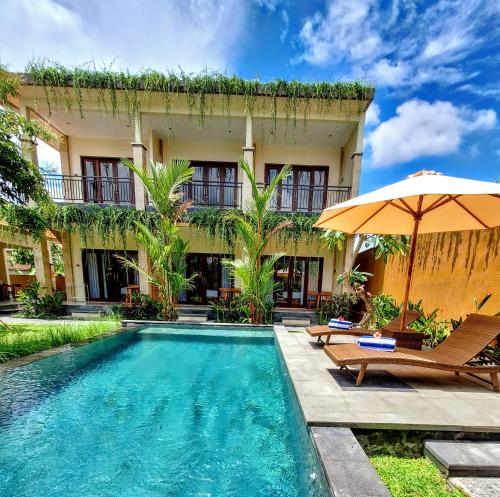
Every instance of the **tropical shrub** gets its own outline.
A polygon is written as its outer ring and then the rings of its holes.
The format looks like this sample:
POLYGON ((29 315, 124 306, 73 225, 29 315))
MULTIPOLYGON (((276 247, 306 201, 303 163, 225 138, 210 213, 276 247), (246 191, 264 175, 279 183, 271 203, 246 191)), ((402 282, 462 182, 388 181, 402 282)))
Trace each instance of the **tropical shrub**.
POLYGON ((120 304, 113 306, 113 313, 121 319, 146 320, 158 320, 162 319, 163 311, 163 307, 162 303, 145 294, 139 293, 134 293, 132 296, 132 305, 120 304))
POLYGON ((25 317, 34 318, 49 319, 61 316, 65 314, 64 301, 66 297, 65 292, 53 290, 51 294, 41 295, 42 286, 39 282, 35 280, 26 288, 18 292, 18 300, 22 307, 20 314, 25 317))
POLYGON ((238 242, 242 250, 242 257, 234 260, 225 260, 224 263, 230 268, 232 276, 238 281, 241 288, 241 297, 248 305, 250 322, 254 324, 261 324, 267 322, 272 322, 273 292, 276 286, 274 279, 274 268, 277 261, 286 254, 278 252, 264 258, 264 252, 273 236, 289 225, 291 221, 285 221, 275 225, 269 222, 272 214, 268 206, 276 188, 291 172, 290 166, 284 166, 267 187, 258 186, 253 170, 246 161, 240 160, 240 166, 251 183, 252 197, 247 201, 246 210, 243 214, 235 212, 229 215, 235 222, 235 227, 238 242))
POLYGON ((210 307, 215 316, 217 322, 232 323, 244 323, 250 321, 249 308, 248 303, 242 296, 231 299, 220 299, 210 302, 210 307))
POLYGON ((333 295, 330 299, 322 301, 318 309, 315 310, 320 324, 327 324, 330 319, 341 316, 349 320, 352 318, 353 307, 355 306, 359 299, 352 293, 345 292, 343 293, 333 295))
POLYGON ((144 267, 135 261, 122 257, 118 257, 125 266, 131 267, 142 273, 147 277, 149 282, 158 288, 159 298, 163 306, 163 319, 173 321, 177 319, 177 313, 175 307, 176 299, 181 292, 192 287, 192 282, 196 274, 186 279, 186 259, 189 249, 188 243, 182 239, 179 228, 177 224, 182 218, 190 204, 182 199, 182 185, 191 180, 194 170, 188 161, 180 159, 172 159, 168 165, 150 162, 150 173, 140 165, 136 165, 128 159, 123 159, 122 163, 131 169, 141 180, 158 214, 156 225, 149 226, 140 221, 135 221, 135 237, 137 241, 145 250, 151 262, 150 267, 144 267))

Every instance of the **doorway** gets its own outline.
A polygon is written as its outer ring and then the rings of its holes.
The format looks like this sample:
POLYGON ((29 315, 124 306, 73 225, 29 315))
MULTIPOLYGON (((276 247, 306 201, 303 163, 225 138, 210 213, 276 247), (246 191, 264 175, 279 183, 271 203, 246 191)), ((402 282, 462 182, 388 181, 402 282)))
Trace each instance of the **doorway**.
POLYGON ((185 292, 185 297, 180 299, 189 304, 194 304, 205 305, 209 302, 215 300, 219 297, 219 288, 227 288, 233 286, 229 270, 222 262, 223 259, 231 258, 231 256, 222 254, 190 253, 186 258, 188 275, 196 274, 193 284, 193 288, 185 292))
POLYGON ((123 256, 137 261, 138 257, 137 251, 117 251, 84 249, 82 252, 82 259, 84 270, 84 280, 88 290, 88 296, 89 300, 97 301, 120 302, 125 295, 126 287, 133 284, 138 284, 139 279, 137 271, 131 268, 125 268, 115 255, 123 256))
POLYGON ((285 256, 278 261, 275 267, 274 279, 277 286, 274 295, 274 300, 278 306, 291 307, 306 307, 308 291, 321 291, 322 285, 323 258, 314 258, 285 256))

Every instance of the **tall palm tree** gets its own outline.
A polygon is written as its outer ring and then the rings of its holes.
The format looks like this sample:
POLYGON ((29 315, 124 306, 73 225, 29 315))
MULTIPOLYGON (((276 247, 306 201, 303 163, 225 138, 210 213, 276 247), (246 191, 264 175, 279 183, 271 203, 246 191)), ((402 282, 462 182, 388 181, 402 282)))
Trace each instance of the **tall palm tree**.
POLYGON ((230 215, 236 222, 238 242, 242 250, 242 259, 224 261, 231 269, 232 275, 240 281, 242 294, 242 298, 248 303, 250 312, 250 322, 257 324, 264 323, 269 317, 269 310, 272 306, 272 294, 275 287, 274 278, 274 267, 276 263, 286 253, 279 252, 263 259, 264 252, 273 236, 292 222, 285 221, 273 226, 270 219, 272 214, 269 208, 269 203, 277 187, 291 172, 291 167, 286 164, 266 187, 261 187, 257 185, 255 174, 246 161, 240 159, 240 166, 251 183, 252 196, 246 203, 244 212, 230 215))
POLYGON ((178 296, 183 290, 191 288, 194 275, 190 278, 185 278, 186 256, 189 250, 189 244, 182 238, 177 224, 191 203, 183 201, 181 189, 183 184, 191 180, 194 170, 190 165, 189 161, 181 159, 173 159, 167 165, 150 162, 150 173, 144 168, 127 159, 121 161, 134 172, 142 181, 150 199, 157 210, 159 218, 156 226, 150 227, 140 222, 135 222, 137 231, 135 237, 138 243, 144 247, 150 261, 149 267, 143 267, 136 262, 121 258, 124 264, 137 270, 146 275, 149 282, 158 288, 160 299, 164 307, 164 320, 177 320, 177 314, 175 308, 175 303, 178 296))

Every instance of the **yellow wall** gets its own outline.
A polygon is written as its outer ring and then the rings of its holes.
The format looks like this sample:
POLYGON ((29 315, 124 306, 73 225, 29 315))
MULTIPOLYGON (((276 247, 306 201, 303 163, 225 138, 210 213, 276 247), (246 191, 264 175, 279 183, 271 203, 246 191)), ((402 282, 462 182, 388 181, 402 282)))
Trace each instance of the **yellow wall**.
MULTIPOLYGON (((487 304, 481 309, 481 313, 492 314, 500 311, 500 228, 490 230, 457 232, 443 234, 423 235, 419 236, 410 297, 412 301, 422 300, 427 313, 438 307, 439 317, 445 319, 463 317, 467 314, 475 311, 473 299, 481 300, 487 294, 494 293, 487 304)), ((400 302, 403 298, 408 259, 400 257, 390 257, 383 276, 380 290, 388 294, 394 295, 400 302)), ((366 264, 362 269, 370 271, 370 265, 366 264)))

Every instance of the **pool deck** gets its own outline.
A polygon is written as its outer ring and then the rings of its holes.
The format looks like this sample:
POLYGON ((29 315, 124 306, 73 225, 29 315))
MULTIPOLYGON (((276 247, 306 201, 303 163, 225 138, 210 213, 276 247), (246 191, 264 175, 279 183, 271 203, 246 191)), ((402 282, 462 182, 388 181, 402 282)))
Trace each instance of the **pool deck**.
MULTIPOLYGON (((473 432, 500 432, 500 394, 492 391, 490 386, 466 375, 455 376, 449 373, 402 366, 376 366, 368 369, 364 383, 357 388, 347 373, 342 373, 326 355, 321 347, 306 332, 290 332, 283 326, 275 325, 275 332, 292 380, 307 424, 311 426, 331 426, 355 428, 473 432)), ((355 341, 353 337, 334 337, 333 343, 343 343, 355 341)))

